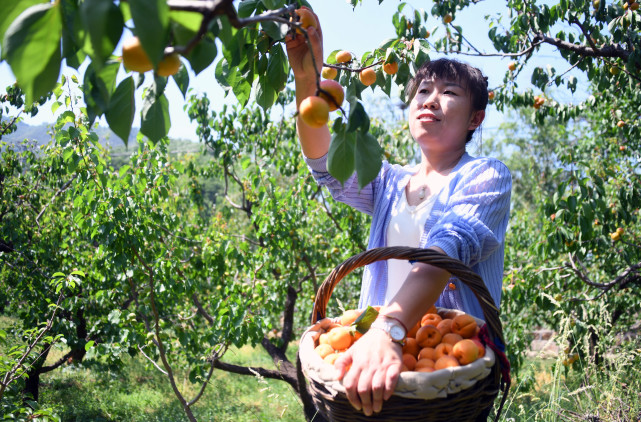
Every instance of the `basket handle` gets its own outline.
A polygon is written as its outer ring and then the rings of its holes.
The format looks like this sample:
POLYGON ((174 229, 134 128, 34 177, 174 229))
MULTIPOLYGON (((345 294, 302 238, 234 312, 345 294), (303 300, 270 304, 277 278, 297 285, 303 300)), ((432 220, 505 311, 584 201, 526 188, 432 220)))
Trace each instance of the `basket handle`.
POLYGON ((353 270, 377 261, 392 259, 403 259, 430 264, 448 271, 471 289, 480 303, 489 332, 490 336, 494 341, 499 340, 501 345, 505 345, 502 326, 499 316, 499 312, 481 277, 460 261, 431 249, 396 246, 394 247, 383 247, 370 249, 353 256, 349 258, 332 270, 320 287, 316 295, 312 315, 312 324, 326 316, 326 308, 332 293, 338 282, 353 270))

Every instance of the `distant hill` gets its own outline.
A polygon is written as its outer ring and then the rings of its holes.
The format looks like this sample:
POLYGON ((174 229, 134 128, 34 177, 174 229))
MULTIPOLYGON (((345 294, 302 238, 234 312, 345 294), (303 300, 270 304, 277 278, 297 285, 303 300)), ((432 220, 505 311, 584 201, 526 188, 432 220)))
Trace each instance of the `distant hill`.
MULTIPOLYGON (((34 141, 39 145, 46 144, 51 140, 52 134, 52 128, 53 124, 29 125, 22 122, 17 122, 17 131, 8 135, 3 135, 2 140, 8 143, 17 143, 26 139, 34 141)), ((99 126, 94 129, 100 140, 101 144, 110 146, 114 149, 124 147, 124 142, 108 128, 99 126)), ((132 128, 128 142, 129 145, 135 145, 136 141, 136 134, 139 128, 132 128)))

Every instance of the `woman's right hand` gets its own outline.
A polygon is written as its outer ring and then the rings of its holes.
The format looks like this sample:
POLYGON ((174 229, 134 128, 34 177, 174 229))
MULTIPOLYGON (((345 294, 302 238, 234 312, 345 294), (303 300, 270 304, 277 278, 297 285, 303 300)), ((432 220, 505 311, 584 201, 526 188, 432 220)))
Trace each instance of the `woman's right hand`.
POLYGON ((312 47, 311 51, 304 35, 296 33, 294 38, 287 34, 286 43, 288 59, 296 80, 301 81, 316 81, 316 74, 321 72, 323 61, 323 47, 322 32, 317 15, 307 7, 303 6, 302 8, 309 10, 312 14, 318 25, 318 30, 310 25, 306 30, 312 47), (314 59, 312 61, 312 52, 314 59), (316 69, 314 68, 315 63, 316 69))

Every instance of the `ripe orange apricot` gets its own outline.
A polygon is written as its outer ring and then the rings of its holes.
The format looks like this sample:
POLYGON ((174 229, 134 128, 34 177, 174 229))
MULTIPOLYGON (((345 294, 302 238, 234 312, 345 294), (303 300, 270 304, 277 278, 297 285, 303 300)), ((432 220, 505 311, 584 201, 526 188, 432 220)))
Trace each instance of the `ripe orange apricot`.
POLYGON ((475 319, 470 315, 466 314, 457 315, 453 320, 451 328, 453 333, 460 334, 464 338, 470 338, 476 334, 477 324, 475 319))
POLYGON ((340 319, 340 324, 343 326, 348 326, 352 324, 360 315, 361 311, 351 309, 353 310, 345 310, 341 316, 340 319))
MULTIPOLYGON (((310 26, 318 29, 318 23, 312 11, 306 8, 301 8, 294 11, 298 16, 300 24, 301 24, 302 28, 306 29, 310 27, 310 26)), ((296 31, 297 33, 302 34, 301 30, 297 28, 296 31)))
POLYGON ((302 120, 311 127, 316 128, 320 128, 327 124, 329 117, 329 105, 325 100, 317 96, 311 96, 304 99, 299 106, 299 113, 302 120))
POLYGON ((493 91, 489 91, 488 94, 488 98, 491 102, 495 97, 495 92, 493 91))
POLYGON ((445 343, 439 343, 435 348, 435 352, 436 358, 437 360, 444 356, 451 356, 453 353, 453 347, 451 344, 445 343))
POLYGON ((421 326, 428 325, 433 325, 436 327, 442 321, 442 317, 436 313, 427 313, 422 317, 421 322, 421 326))
POLYGON ((621 128, 625 126, 626 122, 625 124, 625 121, 621 120, 617 122, 617 127, 621 128))
POLYGON ((443 18, 443 23, 447 24, 451 23, 453 19, 452 15, 448 14, 446 14, 443 18))
POLYGON ((374 69, 375 68, 370 67, 363 70, 359 73, 359 78, 361 82, 362 83, 366 86, 370 86, 376 82, 376 73, 374 69))
POLYGON ((462 340, 463 340, 463 338, 460 334, 452 333, 451 332, 442 336, 442 341, 441 339, 442 344, 445 343, 452 345, 453 345, 462 340))
POLYGON ((415 338, 417 332, 420 327, 420 321, 418 321, 409 331, 407 334, 407 337, 410 338, 415 338))
POLYGON ((344 100, 344 93, 343 88, 337 81, 331 80, 323 80, 320 84, 320 89, 327 92, 329 95, 323 92, 319 92, 319 97, 323 98, 327 102, 329 106, 329 112, 334 111, 338 109, 342 104, 344 100))
POLYGON ((158 67, 156 73, 160 76, 168 77, 176 74, 180 68, 181 62, 178 53, 173 53, 166 56, 158 63, 158 67))
POLYGON ((321 333, 319 337, 319 345, 322 344, 328 344, 328 334, 326 333, 321 333))
POLYGON ((415 369, 414 370, 418 371, 422 368, 434 368, 435 364, 435 361, 431 359, 425 358, 417 361, 415 365, 415 369))
POLYGON ((431 347, 425 347, 420 350, 417 357, 418 360, 423 359, 429 359, 436 360, 436 352, 435 348, 431 347))
POLYGON ((334 350, 330 345, 326 344, 319 344, 314 350, 320 357, 324 359, 327 355, 334 353, 334 350))
POLYGON ((399 66, 397 62, 388 62, 383 65, 383 71, 388 74, 392 75, 397 73, 398 71, 399 66))
POLYGON ((432 367, 425 366, 427 367, 422 367, 418 369, 415 369, 416 372, 425 372, 430 373, 435 371, 436 370, 432 367))
POLYGON ((437 324, 437 328, 441 333, 443 337, 446 334, 451 332, 451 329, 452 319, 446 318, 437 324))
POLYGON ((420 351, 420 347, 417 342, 415 338, 408 337, 405 342, 405 343, 402 348, 402 353, 405 354, 410 354, 416 357, 420 351))
POLYGON ((337 69, 329 67, 323 67, 321 71, 321 76, 326 79, 335 79, 338 73, 337 69))
POLYGON ((478 337, 472 337, 471 339, 476 345, 479 350, 479 353, 478 358, 485 356, 485 347, 481 341, 478 337))
POLYGON ((517 64, 516 62, 510 62, 508 66, 508 68, 511 72, 512 71, 516 70, 517 64))
POLYGON ((451 354, 458 360, 461 365, 465 365, 473 362, 477 359, 479 354, 479 350, 475 342, 469 339, 465 339, 460 341, 454 345, 451 354))
POLYGON ((347 51, 343 50, 336 53, 335 57, 336 63, 344 63, 348 62, 352 60, 352 54, 347 51))
POLYGON ((347 327, 339 327, 332 330, 328 333, 328 343, 333 349, 338 350, 343 350, 349 348, 353 342, 353 338, 350 331, 347 327))
POLYGON ((418 331, 416 335, 416 339, 418 343, 421 347, 434 347, 441 342, 441 334, 435 326, 431 325, 423 325, 418 331))
POLYGON ((434 365, 434 369, 437 370, 443 369, 451 367, 456 367, 460 366, 460 365, 456 358, 452 356, 446 355, 444 355, 436 361, 434 365))
POLYGON ((403 354, 402 359, 402 363, 409 369, 407 370, 413 371, 415 368, 417 361, 416 357, 410 354, 403 354))
POLYGON ((122 60, 126 69, 137 72, 143 73, 153 69, 153 66, 148 56, 142 47, 142 46, 138 37, 133 37, 123 41, 122 54, 122 60))
POLYGON ((333 365, 338 358, 340 357, 340 353, 333 353, 328 355, 322 360, 331 365, 333 365))

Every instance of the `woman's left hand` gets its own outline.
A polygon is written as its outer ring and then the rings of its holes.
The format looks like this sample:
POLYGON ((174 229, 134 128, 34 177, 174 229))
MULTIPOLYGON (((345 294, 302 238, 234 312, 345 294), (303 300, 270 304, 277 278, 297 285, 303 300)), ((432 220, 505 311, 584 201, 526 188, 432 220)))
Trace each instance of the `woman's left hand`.
POLYGON ((335 363, 335 367, 339 372, 338 378, 341 379, 350 403, 358 410, 363 410, 364 414, 368 416, 381 411, 383 405, 383 401, 389 399, 393 393, 401 371, 402 359, 402 348, 400 344, 393 342, 388 334, 378 329, 371 329, 349 348, 335 363))

